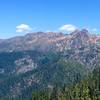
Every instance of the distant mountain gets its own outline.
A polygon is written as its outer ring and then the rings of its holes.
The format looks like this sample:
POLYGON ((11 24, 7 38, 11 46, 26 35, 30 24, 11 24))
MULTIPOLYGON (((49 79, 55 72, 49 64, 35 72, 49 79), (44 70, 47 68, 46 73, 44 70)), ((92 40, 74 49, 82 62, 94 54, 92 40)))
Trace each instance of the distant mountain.
POLYGON ((69 34, 57 33, 50 32, 44 33, 45 32, 30 33, 24 36, 20 37, 16 37, 5 40, 2 40, 0 43, 0 52, 14 52, 20 51, 33 50, 42 52, 46 52, 50 51, 55 52, 61 52, 63 56, 67 59, 73 59, 80 62, 82 64, 89 65, 94 65, 100 63, 99 58, 100 60, 100 35, 94 35, 88 32, 88 30, 84 29, 80 30, 76 30, 73 32, 69 34))
POLYGON ((84 29, 80 30, 76 30, 73 32, 69 34, 57 33, 51 32, 43 33, 45 32, 30 33, 24 36, 21 36, 3 40, 0 40, 0 100, 28 100, 34 90, 40 90, 46 88, 52 88, 56 83, 57 85, 61 86, 65 84, 68 86, 74 84, 78 82, 82 79, 90 72, 95 68, 100 66, 100 35, 96 35, 89 33, 87 29, 84 29))
POLYGON ((71 33, 71 34, 55 33, 51 32, 43 33, 45 32, 30 33, 22 37, 16 37, 2 41, 0 43, 0 52, 5 52, 3 51, 10 52, 16 51, 31 50, 48 51, 53 49, 53 47, 56 51, 57 50, 59 49, 60 51, 66 48, 67 49, 74 48, 72 47, 78 48, 82 47, 84 45, 96 45, 100 46, 100 35, 94 35, 94 36, 89 33, 86 29, 82 29, 84 30, 77 30, 71 33))
POLYGON ((0 44, 0 49, 1 47, 0 51, 3 52, 1 51, 11 52, 16 51, 31 50, 40 50, 47 51, 49 48, 50 50, 50 48, 53 44, 55 42, 59 40, 59 38, 63 38, 64 36, 63 34, 53 33, 48 33, 38 32, 36 33, 30 33, 26 35, 23 37, 16 37, 2 41, 0 44))

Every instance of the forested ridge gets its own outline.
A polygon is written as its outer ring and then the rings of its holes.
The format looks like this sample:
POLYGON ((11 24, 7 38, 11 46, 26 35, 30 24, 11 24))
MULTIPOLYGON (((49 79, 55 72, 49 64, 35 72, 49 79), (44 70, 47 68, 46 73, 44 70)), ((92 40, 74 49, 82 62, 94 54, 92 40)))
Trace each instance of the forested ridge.
POLYGON ((45 89, 42 91, 33 92, 32 97, 30 100, 100 100, 100 68, 95 68, 97 69, 94 69, 92 73, 91 73, 83 80, 82 80, 79 82, 73 85, 68 87, 68 86, 65 85, 62 87, 57 86, 57 83, 53 88, 49 89, 45 89))

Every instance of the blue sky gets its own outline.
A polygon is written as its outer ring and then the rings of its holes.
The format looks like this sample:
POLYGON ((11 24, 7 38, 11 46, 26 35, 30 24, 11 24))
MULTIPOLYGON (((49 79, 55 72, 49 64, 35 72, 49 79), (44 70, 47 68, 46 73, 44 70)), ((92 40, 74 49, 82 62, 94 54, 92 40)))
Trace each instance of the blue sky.
POLYGON ((41 31, 64 31, 68 32, 73 30, 76 28, 87 28, 91 31, 95 32, 96 33, 100 33, 100 21, 99 23, 100 17, 100 0, 0 0, 0 38, 7 38, 19 35, 23 35, 28 32, 41 31))

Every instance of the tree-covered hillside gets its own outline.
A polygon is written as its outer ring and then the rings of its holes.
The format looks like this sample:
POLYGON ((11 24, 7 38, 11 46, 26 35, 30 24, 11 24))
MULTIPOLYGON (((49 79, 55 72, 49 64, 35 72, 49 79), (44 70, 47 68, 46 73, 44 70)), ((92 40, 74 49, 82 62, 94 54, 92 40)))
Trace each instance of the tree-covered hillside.
POLYGON ((62 88, 57 85, 56 84, 53 88, 49 89, 45 89, 42 91, 33 92, 31 100, 100 100, 100 68, 95 68, 97 69, 93 69, 95 70, 87 76, 84 80, 82 80, 79 82, 73 85, 68 87, 69 86, 63 85, 63 87, 62 88))
POLYGON ((26 51, 22 52, 18 52, 6 53, 1 53, 0 59, 0 68, 5 71, 0 73, 0 94, 1 100, 27 100, 30 98, 33 91, 42 90, 46 88, 51 88, 56 84, 60 87, 61 87, 65 84, 68 86, 70 86, 79 82, 84 78, 87 74, 86 66, 83 65, 75 61, 69 60, 64 60, 60 53, 49 52, 43 53, 35 51, 26 51))

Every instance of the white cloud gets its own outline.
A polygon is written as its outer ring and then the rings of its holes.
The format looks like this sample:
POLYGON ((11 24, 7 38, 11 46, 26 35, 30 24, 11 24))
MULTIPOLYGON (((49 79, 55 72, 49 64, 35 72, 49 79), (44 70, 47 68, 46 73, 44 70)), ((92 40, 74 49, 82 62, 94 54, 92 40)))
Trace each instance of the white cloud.
POLYGON ((66 31, 71 32, 76 30, 77 28, 77 27, 71 24, 67 24, 62 26, 59 28, 59 30, 64 31, 66 31))
POLYGON ((21 24, 17 26, 16 27, 16 32, 20 33, 25 32, 30 32, 32 29, 29 25, 25 24, 21 24))

